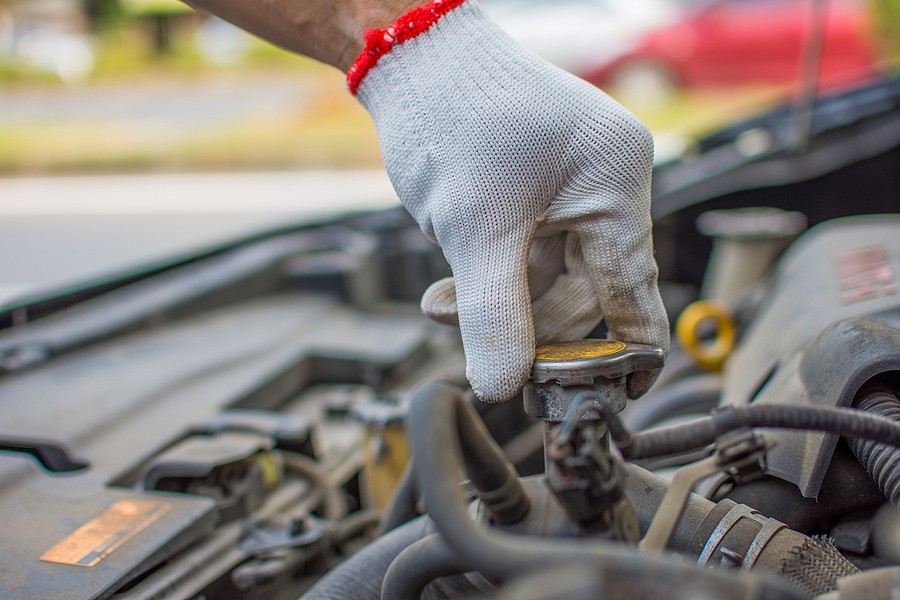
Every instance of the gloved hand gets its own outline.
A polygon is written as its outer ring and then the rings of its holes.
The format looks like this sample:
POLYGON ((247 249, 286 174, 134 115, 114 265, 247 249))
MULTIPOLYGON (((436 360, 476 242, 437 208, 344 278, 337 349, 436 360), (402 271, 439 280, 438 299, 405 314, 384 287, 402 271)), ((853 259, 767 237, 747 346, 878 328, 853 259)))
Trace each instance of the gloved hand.
MULTIPOLYGON (((384 32, 368 32, 367 49, 347 75, 350 86, 375 122, 387 171, 400 198, 426 234, 441 247, 455 277, 432 284, 421 301, 424 312, 440 322, 460 325, 467 363, 467 375, 477 396, 486 401, 503 401, 517 394, 529 378, 536 343, 584 338, 604 317, 613 338, 668 347, 668 324, 657 286, 657 267, 653 256, 650 213, 652 138, 644 124, 601 91, 525 51, 484 15, 474 1, 438 0, 409 13, 384 32)), ((643 394, 655 378, 655 373, 634 376, 627 384, 631 398, 643 394)))

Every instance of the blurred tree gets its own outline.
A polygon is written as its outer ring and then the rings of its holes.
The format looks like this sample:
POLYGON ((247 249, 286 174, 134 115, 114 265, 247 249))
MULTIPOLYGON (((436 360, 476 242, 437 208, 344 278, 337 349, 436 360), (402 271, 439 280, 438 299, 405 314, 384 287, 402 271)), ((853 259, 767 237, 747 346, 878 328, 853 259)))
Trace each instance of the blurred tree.
POLYGON ((882 45, 885 52, 890 59, 900 60, 900 0, 873 0, 873 5, 874 21, 879 40, 882 45))
POLYGON ((154 48, 158 54, 168 53, 171 48, 171 28, 173 18, 179 15, 193 13, 193 9, 178 0, 119 0, 126 15, 148 20, 152 22, 154 33, 154 48))
POLYGON ((113 25, 123 17, 123 10, 121 4, 116 0, 83 0, 83 9, 91 24, 92 30, 97 31, 113 25))

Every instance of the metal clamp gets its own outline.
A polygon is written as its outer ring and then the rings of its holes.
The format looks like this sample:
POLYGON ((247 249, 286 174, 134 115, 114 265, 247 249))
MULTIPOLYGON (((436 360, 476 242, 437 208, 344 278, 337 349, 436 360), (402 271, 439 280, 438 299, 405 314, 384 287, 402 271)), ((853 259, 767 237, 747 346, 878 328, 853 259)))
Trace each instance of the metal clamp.
POLYGON ((736 563, 740 565, 742 571, 748 571, 754 566, 763 549, 777 532, 787 528, 785 524, 773 519, 765 517, 749 507, 742 505, 735 505, 725 515, 717 525, 704 545, 697 562, 698 565, 704 566, 711 560, 718 549, 724 556, 731 556, 736 563), (740 552, 722 547, 731 531, 743 520, 749 521, 759 527, 746 547, 740 552))
POLYGON ((765 454, 771 444, 750 430, 742 430, 727 434, 717 441, 715 454, 705 459, 680 469, 675 474, 671 484, 645 536, 639 544, 642 549, 665 549, 676 527, 690 495, 699 482, 719 472, 725 472, 740 482, 763 474, 765 467, 765 454))

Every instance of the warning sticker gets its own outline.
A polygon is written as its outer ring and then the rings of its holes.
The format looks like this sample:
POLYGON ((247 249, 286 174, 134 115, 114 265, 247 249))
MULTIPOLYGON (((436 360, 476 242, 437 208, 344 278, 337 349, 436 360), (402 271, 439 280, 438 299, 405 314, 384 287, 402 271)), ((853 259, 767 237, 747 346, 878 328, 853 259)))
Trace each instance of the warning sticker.
POLYGON ((583 340, 544 345, 536 348, 536 360, 568 361, 595 358, 612 355, 626 349, 626 344, 620 341, 612 340, 583 340))
POLYGON ((40 557, 42 561, 58 563, 76 566, 93 567, 123 544, 157 520, 172 508, 170 503, 147 500, 123 500, 115 503, 79 528, 40 557))

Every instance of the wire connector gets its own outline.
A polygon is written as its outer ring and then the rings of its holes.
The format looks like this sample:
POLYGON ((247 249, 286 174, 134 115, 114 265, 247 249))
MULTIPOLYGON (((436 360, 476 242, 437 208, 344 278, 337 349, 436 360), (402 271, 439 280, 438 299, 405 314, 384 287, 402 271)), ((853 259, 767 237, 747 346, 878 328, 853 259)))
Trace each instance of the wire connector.
POLYGON ((548 469, 547 484, 566 511, 585 531, 595 534, 605 532, 613 539, 636 543, 639 538, 639 528, 635 510, 629 499, 624 495, 624 477, 621 462, 610 453, 601 441, 600 429, 606 429, 596 423, 582 422, 573 428, 559 429, 549 449, 549 457, 552 461, 552 468, 548 469))
POLYGON ((724 434, 718 438, 715 445, 717 460, 723 472, 727 473, 736 484, 742 484, 762 476, 766 470, 766 454, 774 443, 749 429, 742 429, 724 434))

